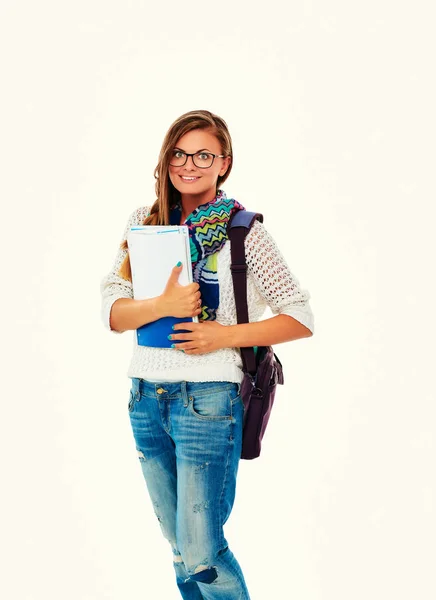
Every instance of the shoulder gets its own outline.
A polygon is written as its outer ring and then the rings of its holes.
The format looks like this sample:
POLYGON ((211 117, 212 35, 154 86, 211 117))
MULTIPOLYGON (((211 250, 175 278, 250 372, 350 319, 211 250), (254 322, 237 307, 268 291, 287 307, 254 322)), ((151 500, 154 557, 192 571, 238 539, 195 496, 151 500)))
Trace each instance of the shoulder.
POLYGON ((263 222, 257 219, 256 219, 247 234, 245 238, 245 246, 247 250, 249 250, 255 247, 259 247, 262 242, 275 243, 271 235, 267 230, 263 222))
POLYGON ((133 225, 138 225, 143 223, 144 219, 150 214, 151 206, 140 206, 130 213, 129 218, 128 216, 127 222, 126 229, 133 225))
POLYGON ((265 226, 263 222, 256 220, 247 234, 245 238, 245 250, 247 266, 251 269, 256 269, 268 265, 268 268, 276 267, 284 261, 284 257, 274 237, 265 226))
POLYGON ((124 231, 122 238, 122 243, 126 240, 129 229, 133 226, 142 224, 144 220, 150 213, 151 207, 149 206, 140 206, 130 213, 125 226, 124 231))
POLYGON ((133 223, 133 222, 138 224, 142 221, 150 214, 151 206, 146 205, 148 206, 141 206, 137 208, 132 212, 130 213, 128 221, 133 223))

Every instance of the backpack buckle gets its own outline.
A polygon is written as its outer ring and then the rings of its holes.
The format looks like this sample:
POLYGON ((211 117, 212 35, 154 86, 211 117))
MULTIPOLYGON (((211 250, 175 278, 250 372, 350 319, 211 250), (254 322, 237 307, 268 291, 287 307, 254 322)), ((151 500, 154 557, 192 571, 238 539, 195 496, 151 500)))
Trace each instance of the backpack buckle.
POLYGON ((247 270, 247 266, 246 264, 242 265, 243 264, 232 264, 231 267, 231 271, 234 272, 246 272, 247 270))

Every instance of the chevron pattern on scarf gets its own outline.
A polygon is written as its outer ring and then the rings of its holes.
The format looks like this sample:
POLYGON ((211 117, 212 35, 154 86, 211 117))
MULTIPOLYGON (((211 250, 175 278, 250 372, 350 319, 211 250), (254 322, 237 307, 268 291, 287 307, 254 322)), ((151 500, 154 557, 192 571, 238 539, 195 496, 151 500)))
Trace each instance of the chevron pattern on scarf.
MULTIPOLYGON (((234 212, 245 208, 236 199, 228 198, 224 190, 219 189, 216 196, 212 201, 198 206, 187 218, 184 224, 188 226, 190 241, 193 281, 199 283, 202 302, 202 312, 199 318, 203 320, 215 320, 219 301, 219 288, 217 270, 217 258, 216 254, 223 246, 228 239, 227 230, 227 223, 234 212)), ((170 225, 179 225, 181 216, 181 205, 179 201, 170 209, 170 225)))

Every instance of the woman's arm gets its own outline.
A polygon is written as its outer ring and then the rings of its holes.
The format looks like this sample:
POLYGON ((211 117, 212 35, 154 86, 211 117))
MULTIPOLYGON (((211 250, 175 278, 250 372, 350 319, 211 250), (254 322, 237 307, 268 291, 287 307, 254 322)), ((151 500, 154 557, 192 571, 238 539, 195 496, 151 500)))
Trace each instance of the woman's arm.
POLYGON ((225 346, 236 347, 262 346, 273 345, 312 336, 314 329, 314 317, 309 303, 310 295, 307 289, 302 289, 297 278, 291 271, 284 257, 273 238, 261 222, 256 221, 248 233, 245 242, 245 249, 248 271, 253 279, 260 294, 265 300, 275 316, 260 321, 227 326, 222 333, 225 338, 225 346))
POLYGON ((282 314, 263 320, 256 322, 226 326, 223 331, 224 341, 224 347, 240 347, 273 345, 306 337, 311 337, 314 333, 291 316, 283 314, 282 314))
POLYGON ((163 315, 161 297, 155 297, 150 299, 138 300, 127 298, 119 298, 114 301, 110 313, 110 326, 111 330, 116 332, 121 333, 127 330, 134 330, 146 324, 159 319, 167 315, 163 315))
POLYGON ((289 269, 287 263, 272 237, 266 230, 262 223, 255 221, 245 240, 246 261, 250 275, 254 280, 259 292, 275 316, 268 319, 244 324, 226 325, 207 320, 199 323, 179 324, 174 325, 175 333, 172 337, 177 348, 191 354, 211 352, 220 348, 233 347, 265 346, 312 336, 314 331, 314 317, 309 303, 310 293, 300 287, 298 280, 289 269), (178 333, 178 329, 190 330, 189 334, 178 333))

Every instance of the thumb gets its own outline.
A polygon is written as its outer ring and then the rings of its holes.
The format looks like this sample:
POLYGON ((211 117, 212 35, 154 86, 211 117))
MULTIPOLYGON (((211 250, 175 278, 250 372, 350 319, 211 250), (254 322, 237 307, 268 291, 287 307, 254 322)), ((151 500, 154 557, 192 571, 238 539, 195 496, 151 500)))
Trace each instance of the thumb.
POLYGON ((177 283, 178 281, 179 276, 182 269, 182 264, 179 260, 179 263, 172 268, 171 273, 169 279, 169 281, 173 283, 177 283))

